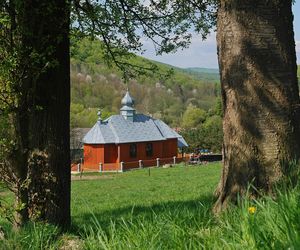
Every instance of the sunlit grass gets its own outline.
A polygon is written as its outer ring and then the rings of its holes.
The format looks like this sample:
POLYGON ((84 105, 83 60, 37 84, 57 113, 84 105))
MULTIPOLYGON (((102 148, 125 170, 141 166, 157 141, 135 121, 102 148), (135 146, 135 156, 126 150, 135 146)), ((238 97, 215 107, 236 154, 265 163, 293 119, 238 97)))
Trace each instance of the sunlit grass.
POLYGON ((184 167, 183 165, 173 168, 162 169, 152 168, 149 175, 149 169, 136 170, 123 173, 111 174, 109 178, 90 180, 81 180, 72 182, 72 209, 73 225, 81 227, 85 224, 88 224, 95 216, 99 222, 106 224, 113 218, 115 220, 123 219, 132 215, 137 216, 142 214, 144 215, 164 212, 166 207, 175 208, 179 206, 190 207, 197 203, 211 204, 213 198, 212 194, 218 180, 220 172, 220 164, 209 164, 200 166, 184 167))
POLYGON ((91 175, 94 179, 90 180, 77 180, 72 182, 72 217, 73 223, 70 231, 62 234, 57 228, 50 225, 32 224, 27 227, 18 234, 9 231, 5 240, 0 242, 0 249, 59 249, 63 246, 70 246, 74 249, 300 249, 300 189, 299 184, 295 187, 277 189, 277 195, 272 197, 263 197, 258 200, 241 199, 238 206, 233 206, 218 216, 212 215, 212 207, 214 200, 212 194, 219 178, 220 172, 220 164, 209 164, 205 165, 188 167, 180 166, 166 169, 154 168, 150 170, 146 169, 102 176, 98 173, 91 175))

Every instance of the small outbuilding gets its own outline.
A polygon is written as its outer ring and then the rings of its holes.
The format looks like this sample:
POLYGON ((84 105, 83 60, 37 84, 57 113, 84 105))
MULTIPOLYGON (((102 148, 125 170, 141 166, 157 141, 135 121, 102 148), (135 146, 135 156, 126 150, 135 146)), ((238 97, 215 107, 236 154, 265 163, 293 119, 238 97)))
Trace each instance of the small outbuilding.
POLYGON ((101 112, 98 113, 99 118, 96 123, 83 138, 84 150, 84 168, 87 169, 105 171, 122 171, 128 169, 147 166, 155 166, 159 164, 173 163, 176 160, 178 149, 184 147, 188 146, 183 137, 173 130, 166 124, 162 121, 143 114, 136 114, 134 107, 134 100, 127 91, 121 102, 122 106, 120 110, 120 115, 113 115, 103 121, 101 119, 101 112))

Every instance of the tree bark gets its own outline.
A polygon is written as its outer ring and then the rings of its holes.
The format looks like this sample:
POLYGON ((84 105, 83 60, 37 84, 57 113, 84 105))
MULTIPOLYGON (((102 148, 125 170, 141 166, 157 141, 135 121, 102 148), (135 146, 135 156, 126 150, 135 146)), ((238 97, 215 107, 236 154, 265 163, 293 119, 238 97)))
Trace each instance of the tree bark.
POLYGON ((287 172, 289 161, 299 160, 300 150, 300 132, 299 91, 297 83, 297 72, 291 1, 281 0, 260 1, 232 0, 222 0, 218 10, 217 33, 218 54, 221 79, 224 117, 223 122, 224 139, 223 150, 223 169, 221 179, 216 191, 218 198, 214 208, 215 212, 222 210, 229 201, 236 201, 238 195, 244 195, 250 183, 255 187, 250 191, 254 196, 256 192, 272 193, 272 188, 287 172))
POLYGON ((51 0, 45 1, 33 0, 31 1, 22 1, 16 8, 21 37, 22 53, 20 62, 20 66, 25 72, 19 87, 20 95, 18 111, 15 116, 15 130, 17 141, 17 155, 19 159, 24 159, 15 163, 16 172, 23 191, 27 189, 27 195, 17 196, 17 203, 26 203, 27 213, 19 213, 19 220, 26 221, 20 217, 29 215, 31 219, 43 220, 64 227, 70 225, 70 169, 69 128, 70 98, 69 19, 69 1, 51 0))

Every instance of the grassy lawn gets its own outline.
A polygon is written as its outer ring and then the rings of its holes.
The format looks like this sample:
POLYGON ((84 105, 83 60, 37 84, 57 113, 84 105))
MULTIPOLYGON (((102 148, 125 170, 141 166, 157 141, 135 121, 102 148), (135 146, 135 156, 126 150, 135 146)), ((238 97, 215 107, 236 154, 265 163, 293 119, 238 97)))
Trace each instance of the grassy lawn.
POLYGON ((209 206, 212 202, 212 193, 218 181, 220 173, 220 164, 210 164, 207 165, 187 167, 181 166, 166 169, 160 168, 151 168, 149 177, 149 169, 138 170, 122 173, 106 175, 101 179, 72 181, 72 211, 73 225, 76 227, 83 227, 83 225, 90 224, 91 220, 97 219, 101 225, 107 225, 112 220, 119 220, 133 216, 147 216, 149 215, 163 213, 167 210, 175 210, 179 207, 184 210, 187 209, 193 210, 200 206, 209 206))
POLYGON ((186 166, 181 165, 171 168, 151 168, 149 177, 149 169, 145 169, 103 176, 103 178, 91 180, 78 180, 72 182, 72 207, 73 229, 84 239, 83 248, 88 249, 181 249, 185 246, 198 248, 204 246, 202 240, 195 240, 204 226, 211 223, 211 209, 213 202, 213 192, 218 182, 221 170, 219 164, 209 164, 197 166, 186 166))
MULTIPOLYGON (((63 243, 65 237, 75 237, 78 245, 83 249, 141 249, 176 248, 180 241, 190 241, 190 234, 209 222, 213 198, 212 194, 219 178, 220 172, 220 164, 209 164, 197 166, 188 166, 180 165, 170 168, 154 168, 130 171, 123 173, 98 174, 94 173, 82 175, 82 179, 72 180, 72 230, 62 236, 52 237, 58 233, 55 228, 36 225, 24 230, 23 234, 18 235, 10 234, 4 246, 8 248, 23 249, 19 243, 32 249, 40 249, 44 248, 55 249, 63 243)), ((12 202, 12 196, 6 194, 7 198, 12 202)))
MULTIPOLYGON (((243 199, 238 206, 233 206, 218 216, 212 214, 212 207, 214 200, 212 195, 220 176, 220 164, 209 164, 207 165, 185 167, 181 165, 171 168, 151 168, 149 177, 149 169, 137 170, 123 173, 99 174, 86 174, 80 179, 76 177, 72 182, 72 228, 67 232, 62 233, 54 226, 37 223, 30 225, 17 234, 8 230, 5 241, 0 241, 0 249, 62 249, 66 250, 75 249, 175 249, 300 249, 300 185, 277 190, 276 198, 266 196, 256 200, 243 199)), ((2 188, 0 194, 11 200, 11 196, 2 188)), ((0 217, 0 225, 7 229, 7 224, 0 217)))

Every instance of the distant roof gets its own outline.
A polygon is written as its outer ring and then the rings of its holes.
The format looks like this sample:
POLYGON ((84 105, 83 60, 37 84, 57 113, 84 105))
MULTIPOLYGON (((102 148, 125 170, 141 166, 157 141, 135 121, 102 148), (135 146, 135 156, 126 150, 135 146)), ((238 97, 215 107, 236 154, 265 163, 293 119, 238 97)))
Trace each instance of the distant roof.
POLYGON ((141 114, 136 114, 133 121, 127 120, 121 115, 114 115, 102 122, 97 122, 83 138, 83 143, 88 144, 108 144, 115 143, 113 144, 126 143, 138 142, 155 141, 160 141, 173 138, 178 138, 178 146, 181 147, 188 146, 184 139, 177 133, 161 120, 154 119, 151 117, 141 114))

